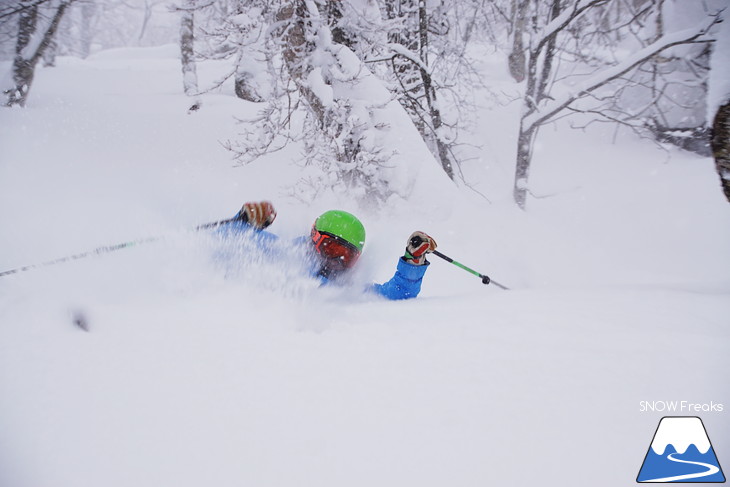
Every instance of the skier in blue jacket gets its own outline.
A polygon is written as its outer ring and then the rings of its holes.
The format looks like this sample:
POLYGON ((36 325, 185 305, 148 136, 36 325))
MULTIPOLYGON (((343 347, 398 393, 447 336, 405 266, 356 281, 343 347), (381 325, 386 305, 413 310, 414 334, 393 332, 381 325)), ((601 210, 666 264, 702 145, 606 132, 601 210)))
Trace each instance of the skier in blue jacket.
MULTIPOLYGON (((347 212, 338 210, 330 210, 319 216, 314 222, 309 237, 301 237, 295 242, 304 247, 311 262, 311 274, 325 283, 336 282, 354 266, 362 252, 365 241, 365 229, 361 222, 353 215, 347 212)), ((419 294, 423 277, 429 265, 426 255, 436 249, 437 245, 434 239, 423 232, 415 231, 409 237, 404 255, 399 258, 394 276, 388 281, 382 284, 373 284, 369 289, 378 294, 393 300, 414 298, 419 294)), ((279 238, 275 235, 265 230, 276 219, 276 211, 269 201, 245 203, 234 219, 219 229, 225 236, 244 236, 255 239, 256 244, 264 250, 270 249, 279 238)))

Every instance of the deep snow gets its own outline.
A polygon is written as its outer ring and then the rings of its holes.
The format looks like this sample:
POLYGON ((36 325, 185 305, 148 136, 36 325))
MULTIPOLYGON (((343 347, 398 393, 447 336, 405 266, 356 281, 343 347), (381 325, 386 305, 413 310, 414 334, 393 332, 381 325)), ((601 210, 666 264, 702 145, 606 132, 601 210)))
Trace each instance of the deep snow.
MULTIPOLYGON (((84 61, 62 57, 57 68, 39 70, 27 108, 0 111, 0 271, 107 245, 162 234, 165 240, 105 255, 0 278, 0 485, 9 487, 160 486, 337 486, 632 485, 663 412, 640 412, 640 401, 683 400, 724 405, 724 412, 683 412, 701 416, 722 466, 730 464, 729 326, 730 304, 730 206, 724 201, 711 160, 643 141, 604 125, 577 132, 561 124, 544 127, 538 142, 528 212, 519 212, 510 201, 518 104, 505 101, 520 90, 508 78, 502 58, 486 55, 482 68, 492 92, 504 94, 501 103, 489 103, 485 92, 473 140, 480 148, 462 169, 469 183, 491 201, 462 185, 456 190, 430 178, 419 184, 440 187, 429 200, 401 201, 377 215, 332 197, 321 197, 309 206, 285 195, 301 173, 296 146, 239 168, 221 144, 238 133, 232 118, 251 115, 256 106, 234 99, 230 87, 203 97, 203 109, 187 116, 176 47, 103 51, 84 61), (229 268, 214 259, 220 241, 185 229, 233 215, 245 200, 272 199, 280 215, 271 229, 286 238, 304 234, 320 211, 337 206, 360 214, 369 233, 355 282, 389 279, 410 232, 420 228, 434 236, 443 252, 513 288, 505 293, 434 257, 419 299, 393 303, 360 294, 356 289, 321 289, 286 265, 251 261, 229 268), (88 320, 88 334, 72 324, 78 313, 88 320)), ((201 86, 218 76, 220 65, 202 65, 201 86)))

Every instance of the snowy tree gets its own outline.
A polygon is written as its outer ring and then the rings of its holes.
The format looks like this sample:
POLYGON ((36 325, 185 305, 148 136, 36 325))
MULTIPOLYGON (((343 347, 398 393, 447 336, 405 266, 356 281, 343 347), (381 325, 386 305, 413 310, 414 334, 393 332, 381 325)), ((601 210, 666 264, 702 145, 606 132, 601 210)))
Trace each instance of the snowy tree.
POLYGON ((141 44, 146 35, 152 17, 155 9, 157 6, 163 4, 163 1, 159 0, 144 0, 141 5, 142 19, 137 38, 137 44, 141 44))
POLYGON ((12 79, 5 81, 2 91, 5 96, 5 106, 25 106, 27 99, 35 74, 36 65, 50 45, 66 10, 73 0, 22 0, 14 6, 18 16, 18 32, 12 70, 12 79))
POLYGON ((92 47, 99 49, 133 46, 144 47, 179 42, 180 24, 173 21, 175 8, 171 0, 76 0, 67 17, 68 31, 61 39, 63 53, 86 58, 91 53, 92 47))
POLYGON ((263 102, 271 95, 270 91, 275 82, 274 68, 272 64, 276 46, 272 44, 269 30, 274 22, 273 15, 277 3, 265 0, 216 0, 207 2, 198 2, 194 8, 195 16, 195 28, 191 31, 196 47, 195 54, 197 59, 218 60, 229 60, 231 68, 208 87, 198 87, 202 93, 221 87, 227 80, 233 80, 234 90, 237 97, 251 102, 263 102))
POLYGON ((721 13, 724 18, 717 31, 711 57, 711 69, 708 84, 708 118, 713 121, 712 130, 711 144, 717 172, 719 176, 722 189, 726 197, 730 203, 730 20, 730 12, 726 10, 721 13))
POLYGON ((88 57, 91 53, 94 35, 93 30, 93 24, 97 8, 97 3, 93 0, 86 0, 84 1, 79 1, 80 11, 80 18, 79 51, 79 55, 83 58, 88 57))
POLYGON ((721 183, 723 192, 730 203, 730 97, 726 102, 720 106, 716 113, 713 125, 712 148, 717 170, 721 183))
MULTIPOLYGON (((301 184, 309 194, 329 188, 355 195, 364 202, 376 204, 391 193, 380 169, 392 153, 381 147, 379 133, 384 127, 376 120, 379 110, 389 103, 390 97, 368 69, 347 46, 334 43, 327 19, 325 4, 297 0, 282 3, 269 20, 273 26, 264 29, 271 33, 272 44, 278 48, 278 56, 267 61, 270 71, 277 70, 281 76, 280 85, 271 88, 270 95, 259 116, 245 124, 242 138, 228 145, 244 164, 264 154, 281 148, 293 141, 302 141, 305 146, 305 162, 316 174, 301 184)), ((240 14, 236 20, 240 23, 251 17, 240 14)))
POLYGON ((382 80, 406 110, 436 159, 447 174, 454 179, 456 160, 454 153, 458 130, 465 125, 462 110, 472 105, 467 99, 474 92, 470 89, 477 83, 470 62, 465 54, 465 44, 472 36, 474 28, 483 8, 482 2, 458 2, 403 0, 392 1, 354 0, 347 2, 328 0, 317 3, 321 16, 330 26, 333 42, 347 46, 382 80), (467 18, 466 22, 460 21, 459 16, 467 18))
POLYGON ((512 36, 512 45, 511 50, 508 56, 508 65, 511 76, 518 82, 524 81, 526 74, 526 59, 524 45, 524 37, 526 33, 526 26, 529 0, 512 0, 510 21, 512 36))
POLYGON ((84 58, 88 57, 91 53, 95 35, 95 26, 98 19, 97 12, 98 0, 74 0, 62 18, 57 31, 43 57, 45 66, 54 65, 56 56, 62 55, 74 56, 84 58))
POLYGON ((318 158, 325 174, 331 175, 343 191, 362 191, 362 199, 373 205, 384 200, 391 194, 387 183, 379 169, 388 161, 390 153, 378 143, 378 133, 382 128, 377 120, 377 111, 389 100, 376 96, 375 90, 380 87, 370 72, 351 50, 344 46, 333 42, 329 26, 314 2, 296 0, 285 4, 277 13, 277 20, 284 25, 281 38, 281 48, 286 69, 308 109, 308 120, 317 126, 316 137, 307 140, 307 153, 318 158))
MULTIPOLYGON (((56 45, 55 54, 85 58, 95 50, 131 46, 151 46, 177 42, 179 38, 179 24, 172 21, 170 0, 73 0, 67 8, 52 40, 56 45)), ((13 0, 6 5, 0 0, 0 59, 14 59, 15 51, 18 29, 17 22, 21 9, 21 0, 13 0)), ((51 0, 35 0, 43 16, 51 15, 47 12, 51 0)))
MULTIPOLYGON (((348 165, 355 161, 354 169, 344 170, 336 179, 350 186, 359 181, 369 188, 388 186, 374 174, 389 160, 388 151, 371 143, 376 138, 363 136, 376 126, 366 113, 383 107, 383 101, 366 103, 367 97, 353 103, 352 90, 373 72, 402 105, 445 172, 453 179, 456 159, 453 153, 460 112, 475 104, 463 101, 470 95, 468 82, 474 79, 461 42, 452 43, 459 35, 459 22, 453 22, 458 9, 448 10, 443 2, 418 5, 416 1, 380 2, 376 0, 273 2, 250 1, 238 3, 235 15, 228 15, 227 26, 217 32, 212 28, 203 35, 211 45, 229 46, 210 50, 214 52, 238 52, 235 64, 237 95, 250 101, 267 101, 262 116, 250 121, 252 130, 246 130, 239 141, 229 144, 243 163, 284 146, 289 140, 301 140, 308 146, 307 161, 319 160, 322 166, 332 166, 324 172, 337 173, 329 160, 348 165), (302 129, 291 130, 297 109, 305 106, 309 114, 302 129), (342 76, 356 66, 357 76, 342 76), (261 83, 262 72, 269 83, 261 83), (444 116, 444 106, 450 118, 444 116)), ((471 1, 471 19, 477 17, 478 7, 471 1)), ((386 197, 377 190, 369 193, 386 197)))
POLYGON ((236 11, 236 15, 229 21, 234 27, 236 49, 235 54, 235 70, 234 79, 235 93, 239 98, 253 102, 261 102, 265 100, 266 82, 270 77, 266 74, 271 66, 271 46, 266 44, 267 37, 265 31, 267 24, 264 20, 272 16, 270 2, 262 2, 258 0, 249 0, 245 2, 239 2, 236 11))
MULTIPOLYGON (((186 95, 194 97, 198 96, 198 85, 197 70, 195 58, 194 43, 195 38, 194 31, 194 16, 196 5, 196 0, 186 0, 181 8, 180 41, 181 59, 183 78, 183 86, 186 95)), ((200 107, 200 100, 196 99, 190 108, 190 112, 196 110, 200 107)))
MULTIPOLYGON (((706 116, 705 101, 707 97, 707 82, 709 70, 710 42, 693 42, 665 51, 643 63, 613 85, 620 85, 611 103, 606 105, 606 113, 630 126, 639 133, 650 135, 660 142, 668 142, 703 155, 709 155, 708 120, 706 116)), ((647 46, 669 32, 690 26, 707 13, 701 5, 675 0, 636 0, 632 2, 615 4, 609 18, 619 19, 623 16, 635 17, 642 28, 637 28, 632 37, 637 43, 639 48, 647 46)))
POLYGON ((406 108, 417 127, 447 175, 453 180, 455 162, 450 152, 450 142, 445 136, 446 132, 438 98, 438 86, 434 76, 434 68, 429 62, 431 38, 446 28, 447 21, 444 8, 440 5, 429 10, 427 2, 416 0, 400 0, 385 3, 386 18, 399 28, 389 33, 389 47, 392 52, 392 71, 400 88, 397 92, 402 105, 406 108))
MULTIPOLYGON (((636 48, 629 54, 619 57, 600 58, 600 62, 585 64, 583 70, 576 70, 580 57, 568 55, 583 52, 580 42, 585 36, 586 31, 605 33, 595 29, 595 20, 605 16, 618 0, 553 0, 547 5, 540 5, 545 11, 535 10, 532 19, 546 19, 546 23, 533 22, 527 56, 526 86, 523 101, 523 110, 518 135, 514 189, 514 199, 521 208, 525 207, 529 187, 528 182, 534 143, 540 127, 566 112, 590 112, 600 117, 605 115, 600 109, 581 107, 576 102, 590 96, 599 100, 614 97, 617 87, 609 84, 621 78, 657 55, 675 46, 710 40, 708 32, 717 21, 717 14, 705 17, 701 23, 690 28, 661 35, 645 46, 636 48), (559 72, 559 68, 569 59, 573 61, 570 66, 572 73, 559 72), (598 97, 595 92, 600 89, 613 90, 598 97), (594 22, 587 22, 589 14, 593 16, 594 22), (579 75, 581 79, 571 78, 570 74, 579 75)), ((620 30, 640 29, 641 16, 635 16, 627 19, 612 31, 612 35, 619 39, 625 39, 625 33, 620 30)))

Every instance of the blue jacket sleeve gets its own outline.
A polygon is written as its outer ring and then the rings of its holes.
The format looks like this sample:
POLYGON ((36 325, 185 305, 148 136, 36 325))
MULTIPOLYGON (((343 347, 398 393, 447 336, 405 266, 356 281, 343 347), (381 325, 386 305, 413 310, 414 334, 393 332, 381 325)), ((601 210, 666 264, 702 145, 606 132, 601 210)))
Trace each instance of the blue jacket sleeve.
POLYGON ((263 259, 269 260, 277 258, 280 250, 277 236, 264 230, 259 230, 241 221, 235 221, 220 226, 211 233, 220 240, 214 248, 213 260, 226 267, 227 275, 234 273, 243 263, 263 259))
POLYGON ((374 284, 371 290, 391 300, 397 300, 414 298, 419 294, 423 277, 427 269, 430 264, 416 265, 409 263, 402 256, 398 262, 395 274, 390 280, 382 284, 374 284))
POLYGON ((262 250, 269 250, 272 245, 278 241, 278 236, 267 231, 256 229, 247 223, 239 220, 222 225, 216 229, 216 233, 224 239, 237 238, 245 237, 255 242, 262 250))

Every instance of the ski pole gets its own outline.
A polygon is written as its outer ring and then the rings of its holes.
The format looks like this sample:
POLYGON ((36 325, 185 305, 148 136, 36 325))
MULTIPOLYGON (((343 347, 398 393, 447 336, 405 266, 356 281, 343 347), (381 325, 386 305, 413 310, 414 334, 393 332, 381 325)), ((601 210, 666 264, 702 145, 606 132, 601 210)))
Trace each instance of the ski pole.
POLYGON ((491 279, 487 276, 480 273, 460 263, 438 251, 434 250, 432 253, 437 256, 472 274, 481 278, 483 284, 489 284, 491 283, 502 289, 506 290, 510 289, 491 279))
MULTIPOLYGON (((0 277, 8 275, 22 272, 37 268, 45 267, 69 261, 81 259, 91 256, 104 254, 142 244, 149 243, 161 240, 164 237, 149 237, 147 238, 111 245, 99 247, 95 249, 80 253, 67 256, 44 262, 25 266, 0 272, 0 277)), ((194 231, 198 231, 217 227, 224 224, 232 222, 239 218, 235 217, 230 219, 213 222, 200 225, 194 228, 194 231)))

